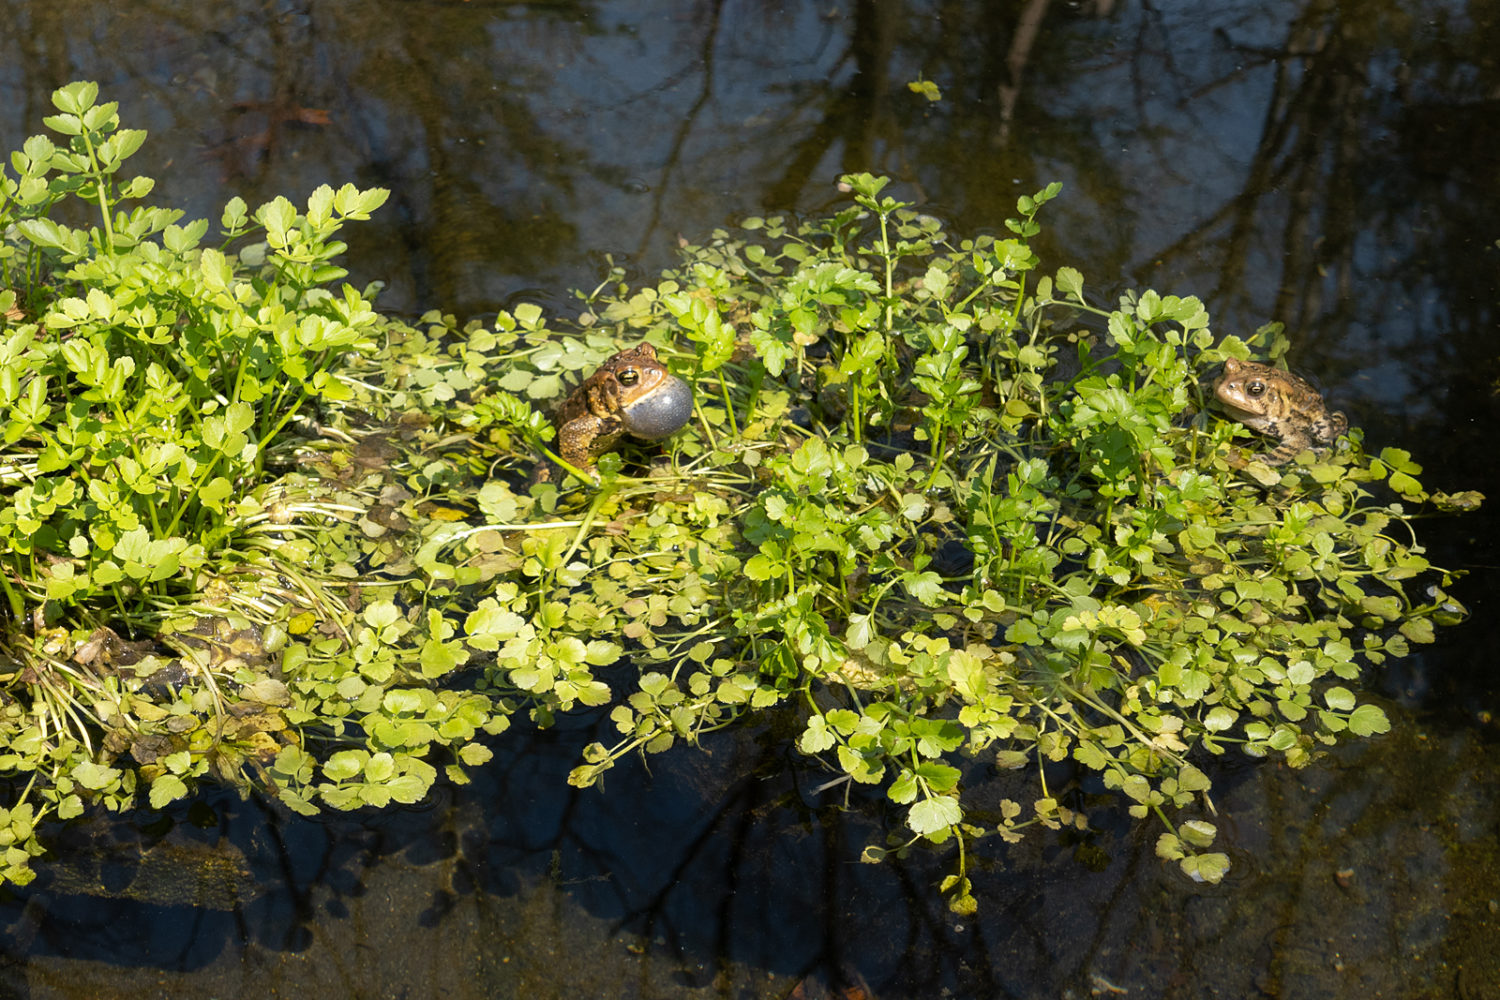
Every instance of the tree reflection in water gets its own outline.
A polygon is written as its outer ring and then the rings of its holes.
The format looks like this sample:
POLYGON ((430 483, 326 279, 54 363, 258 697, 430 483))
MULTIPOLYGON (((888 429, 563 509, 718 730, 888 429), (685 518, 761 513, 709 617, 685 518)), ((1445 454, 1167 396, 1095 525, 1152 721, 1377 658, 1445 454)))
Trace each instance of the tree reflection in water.
MULTIPOLYGON (((1133 285, 1204 297, 1224 333, 1285 321, 1298 365, 1316 372, 1377 445, 1408 447, 1440 486, 1497 491, 1491 452, 1500 204, 1500 5, 1492 0, 1161 4, 1149 0, 787 3, 246 2, 108 5, 72 0, 0 0, 0 123, 9 148, 33 128, 58 82, 90 76, 154 134, 141 171, 159 178, 158 198, 213 218, 231 193, 253 203, 343 180, 392 188, 393 198, 350 251, 356 280, 388 279, 387 308, 477 314, 523 298, 566 309, 568 288, 595 284, 607 253, 645 275, 669 262, 676 243, 745 214, 823 206, 841 170, 896 175, 960 234, 998 227, 1020 194, 1061 179, 1068 189, 1043 220, 1045 263, 1080 266, 1098 295, 1133 285), (919 75, 943 89, 935 105, 905 89, 919 75)), ((1232 878, 1216 889, 1185 884, 1152 856, 1153 830, 1133 827, 1092 787, 1072 793, 1098 827, 1089 837, 991 846, 975 879, 981 913, 962 922, 943 911, 933 890, 944 860, 928 852, 873 867, 856 859, 884 825, 880 801, 812 792, 826 776, 792 754, 776 719, 761 729, 612 773, 603 793, 564 786, 592 720, 547 733, 508 732, 474 787, 447 790, 424 810, 305 823, 258 802, 213 801, 144 830, 141 848, 231 849, 252 875, 219 886, 237 897, 223 910, 135 894, 130 853, 103 861, 86 831, 68 841, 108 892, 87 897, 41 881, 0 905, 6 957, 0 991, 27 996, 523 996, 1080 997, 1128 989, 1131 996, 1493 996, 1500 887, 1496 681, 1483 675, 1495 627, 1484 620, 1376 682, 1410 710, 1387 739, 1345 748, 1303 774, 1228 762, 1218 823, 1235 852, 1232 878)), ((1477 569, 1455 592, 1483 596, 1497 560, 1493 521, 1434 527, 1434 562, 1477 569)), ((981 794, 1027 794, 975 766, 981 794)))

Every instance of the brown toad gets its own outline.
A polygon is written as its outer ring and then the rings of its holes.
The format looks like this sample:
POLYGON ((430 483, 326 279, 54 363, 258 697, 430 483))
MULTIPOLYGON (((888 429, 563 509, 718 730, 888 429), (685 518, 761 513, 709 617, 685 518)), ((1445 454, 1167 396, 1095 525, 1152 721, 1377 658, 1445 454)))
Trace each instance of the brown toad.
POLYGON ((692 391, 686 382, 670 374, 657 358, 653 345, 644 343, 613 355, 563 401, 557 412, 559 451, 565 462, 583 471, 591 471, 596 459, 614 446, 624 434, 655 441, 666 437, 681 428, 692 414, 692 391))
POLYGON ((1262 364, 1230 358, 1225 361, 1222 374, 1213 382, 1214 396, 1231 417, 1254 430, 1277 439, 1278 445, 1257 456, 1265 464, 1273 466, 1284 464, 1308 448, 1331 445, 1349 427, 1343 412, 1329 412, 1320 394, 1305 380, 1285 370, 1262 364))

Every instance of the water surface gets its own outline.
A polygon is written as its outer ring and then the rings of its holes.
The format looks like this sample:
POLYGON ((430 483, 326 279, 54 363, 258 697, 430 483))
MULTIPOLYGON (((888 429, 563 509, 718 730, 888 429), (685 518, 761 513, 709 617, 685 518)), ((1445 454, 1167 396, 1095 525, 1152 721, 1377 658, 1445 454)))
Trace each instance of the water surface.
MULTIPOLYGON (((1288 324, 1296 366, 1315 373, 1376 445, 1399 444, 1426 466, 1429 487, 1500 492, 1493 446, 1500 260, 1500 4, 1492 0, 1255 0, 1186 4, 1125 0, 994 2, 417 2, 413 0, 101 4, 77 0, 0 0, 0 137, 9 149, 38 128, 51 89, 72 79, 97 79, 127 124, 152 131, 139 169, 158 178, 157 198, 214 218, 228 196, 300 198, 321 182, 390 187, 389 205, 349 233, 355 278, 386 280, 386 309, 480 315, 526 299, 568 313, 571 288, 595 285, 614 258, 644 281, 671 261, 677 242, 753 213, 824 208, 841 171, 884 173, 958 233, 998 230, 1019 196, 1061 179, 1065 195, 1044 210, 1043 265, 1079 267, 1097 297, 1131 286, 1205 298, 1219 333, 1246 333, 1272 318, 1288 324), (920 75, 942 87, 934 104, 905 87, 920 75)), ((473 787, 444 790, 420 810, 299 821, 264 803, 219 796, 133 823, 83 823, 60 841, 52 871, 0 902, 0 995, 22 997, 843 997, 1500 998, 1500 699, 1494 666, 1497 523, 1483 514, 1422 524, 1434 561, 1472 574, 1452 588, 1476 613, 1434 648, 1371 678, 1397 723, 1390 736, 1341 748, 1306 771, 1234 761, 1216 771, 1218 823, 1235 865, 1224 885, 1196 886, 1154 859, 1155 827, 1130 825, 1107 800, 1089 801, 1092 835, 985 845, 975 878, 980 914, 962 921, 943 911, 933 889, 948 859, 933 853, 866 867, 857 856, 886 827, 879 800, 841 804, 813 791, 825 777, 786 749, 784 720, 611 773, 604 790, 568 790, 563 779, 599 720, 577 719, 551 733, 508 732, 473 787)), ((997 781, 980 796, 1026 793, 997 781)))

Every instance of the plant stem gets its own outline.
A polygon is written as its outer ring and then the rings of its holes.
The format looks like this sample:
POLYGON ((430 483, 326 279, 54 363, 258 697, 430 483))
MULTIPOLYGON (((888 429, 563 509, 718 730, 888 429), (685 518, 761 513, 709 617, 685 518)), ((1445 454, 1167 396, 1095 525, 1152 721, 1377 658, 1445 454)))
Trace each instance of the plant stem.
POLYGON ((94 180, 96 197, 100 209, 104 233, 104 245, 101 249, 107 255, 113 256, 113 231, 110 216, 110 208, 105 191, 106 187, 105 175, 99 165, 95 149, 88 129, 84 128, 81 134, 84 142, 91 166, 89 174, 94 180))

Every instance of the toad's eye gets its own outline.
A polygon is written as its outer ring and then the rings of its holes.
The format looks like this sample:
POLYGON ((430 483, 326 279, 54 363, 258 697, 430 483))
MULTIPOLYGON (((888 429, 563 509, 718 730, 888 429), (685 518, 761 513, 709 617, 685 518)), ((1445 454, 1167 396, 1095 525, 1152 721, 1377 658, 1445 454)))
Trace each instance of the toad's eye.
POLYGON ((632 368, 628 368, 617 375, 617 379, 620 384, 627 387, 636 385, 640 380, 640 372, 632 368))
POLYGON ((1250 396, 1257 397, 1263 394, 1266 389, 1266 384, 1259 381, 1247 382, 1246 391, 1250 396))

